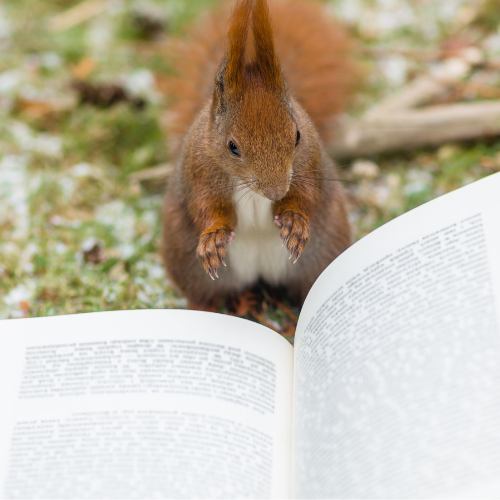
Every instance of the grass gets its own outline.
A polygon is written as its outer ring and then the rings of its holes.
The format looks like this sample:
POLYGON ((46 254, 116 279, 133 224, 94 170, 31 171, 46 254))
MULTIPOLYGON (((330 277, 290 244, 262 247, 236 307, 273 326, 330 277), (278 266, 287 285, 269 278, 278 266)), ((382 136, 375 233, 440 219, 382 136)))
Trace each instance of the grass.
MULTIPOLYGON (((166 104, 154 85, 154 75, 168 70, 168 65, 154 48, 155 44, 133 25, 133 18, 146 4, 129 0, 63 32, 50 31, 50 20, 79 2, 66 0, 43 2, 12 0, 0 4, 0 50, 0 318, 12 318, 122 309, 185 307, 187 302, 174 291, 164 274, 159 253, 162 196, 130 182, 129 174, 172 160, 158 122, 166 104), (87 77, 90 82, 120 82, 148 102, 142 111, 126 102, 103 110, 90 105, 79 105, 70 82, 87 63, 93 66, 87 77)), ((499 169, 499 142, 487 140, 463 145, 443 145, 440 149, 369 158, 374 175, 367 175, 355 160, 342 168, 342 177, 355 182, 348 187, 354 233, 357 239, 396 216, 435 197, 499 169)), ((434 63, 396 55, 399 48, 434 50, 463 29, 457 28, 455 20, 439 11, 436 3, 400 2, 396 13, 385 12, 383 3, 365 0, 361 14, 349 14, 349 1, 324 2, 345 18, 365 49, 382 48, 387 54, 380 59, 368 56, 364 59, 371 76, 368 88, 358 99, 357 113, 434 63), (365 19, 379 19, 379 25, 365 19)), ((182 31, 182 26, 213 0, 174 0, 148 3, 148 13, 155 12, 167 27, 166 37, 182 31)), ((471 23, 479 45, 498 34, 498 18, 488 14, 495 2, 486 2, 471 23)), ((264 313, 268 320, 280 326, 288 320, 281 310, 269 309, 264 313)), ((478 3, 463 1, 464 8, 478 3)))

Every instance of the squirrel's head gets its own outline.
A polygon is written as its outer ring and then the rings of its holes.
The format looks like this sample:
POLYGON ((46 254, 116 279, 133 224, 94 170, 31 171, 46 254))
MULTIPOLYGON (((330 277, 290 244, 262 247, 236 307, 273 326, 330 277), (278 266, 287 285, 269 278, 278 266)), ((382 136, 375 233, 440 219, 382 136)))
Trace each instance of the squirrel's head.
POLYGON ((299 111, 290 97, 275 49, 266 0, 240 0, 234 9, 229 30, 227 53, 216 75, 212 112, 212 119, 215 127, 214 144, 221 167, 229 174, 237 177, 249 187, 261 195, 272 200, 282 199, 289 189, 292 175, 292 161, 301 140, 301 131, 299 125, 299 111))

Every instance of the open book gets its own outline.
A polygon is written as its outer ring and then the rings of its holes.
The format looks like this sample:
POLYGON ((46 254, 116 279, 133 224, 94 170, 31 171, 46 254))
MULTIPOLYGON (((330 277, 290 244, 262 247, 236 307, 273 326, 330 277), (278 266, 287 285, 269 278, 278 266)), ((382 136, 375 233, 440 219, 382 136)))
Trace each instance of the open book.
POLYGON ((394 220, 356 243, 329 266, 312 288, 299 318, 295 350, 284 338, 260 325, 234 317, 183 310, 122 311, 0 322, 0 486, 4 498, 227 498, 480 497, 500 495, 500 179, 499 173, 433 201, 394 220))

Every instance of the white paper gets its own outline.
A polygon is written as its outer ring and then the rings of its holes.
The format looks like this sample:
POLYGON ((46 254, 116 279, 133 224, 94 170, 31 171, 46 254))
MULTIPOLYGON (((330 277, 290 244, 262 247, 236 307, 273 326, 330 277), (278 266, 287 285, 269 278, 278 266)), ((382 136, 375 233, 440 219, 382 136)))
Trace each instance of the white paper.
POLYGON ((500 495, 500 314, 500 178, 498 174, 418 208, 373 232, 340 256, 320 277, 312 289, 302 310, 296 336, 295 418, 294 455, 295 493, 298 498, 410 498, 496 496, 500 495))
POLYGON ((3 496, 10 498, 89 498, 286 497, 289 493, 292 378, 292 349, 286 340, 258 324, 232 317, 200 312, 170 311, 125 311, 0 322, 0 399, 2 406, 0 421, 0 474, 3 496))

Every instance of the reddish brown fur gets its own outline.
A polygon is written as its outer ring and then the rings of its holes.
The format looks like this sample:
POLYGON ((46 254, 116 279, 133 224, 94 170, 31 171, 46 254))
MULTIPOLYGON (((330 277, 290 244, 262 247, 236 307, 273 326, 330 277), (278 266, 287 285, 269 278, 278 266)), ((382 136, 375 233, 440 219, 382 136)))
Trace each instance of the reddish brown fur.
POLYGON ((266 0, 239 0, 231 17, 227 48, 222 43, 221 13, 204 21, 204 30, 194 31, 197 40, 186 46, 178 45, 181 75, 171 81, 171 90, 178 99, 173 107, 177 122, 176 133, 185 137, 177 168, 169 184, 164 210, 164 259, 170 276, 187 297, 194 308, 214 308, 225 296, 243 291, 237 268, 223 267, 228 254, 226 245, 238 227, 234 194, 243 186, 274 202, 269 222, 276 218, 276 238, 281 237, 294 257, 304 256, 286 275, 285 285, 292 294, 303 299, 320 272, 350 244, 350 232, 342 195, 337 182, 332 182, 333 162, 327 157, 314 125, 324 131, 329 116, 341 109, 340 96, 344 98, 350 91, 355 73, 345 55, 347 40, 336 25, 324 21, 318 5, 296 2, 272 3, 271 13, 276 18, 276 52, 266 0), (336 57, 324 56, 332 50, 324 42, 335 39, 340 48, 336 57), (314 124, 299 103, 297 97, 311 114, 314 124), (237 146, 238 154, 230 153, 230 144, 237 146), (221 280, 211 281, 218 273, 222 271, 221 280), (320 51, 318 33, 323 36, 320 51), (203 77, 212 74, 210 84, 203 77), (306 52, 315 49, 320 53, 306 52))
POLYGON ((239 97, 243 93, 244 81, 245 53, 247 42, 250 20, 252 9, 252 0, 244 0, 237 4, 232 15, 230 24, 228 50, 227 62, 225 76, 227 83, 233 92, 235 97, 239 97))
POLYGON ((252 26, 255 51, 255 63, 258 68, 262 79, 267 87, 279 90, 283 87, 283 80, 281 67, 275 49, 273 31, 270 23, 268 6, 265 0, 256 0, 256 4, 254 9, 252 26))
MULTIPOLYGON (((328 16, 321 3, 296 0, 274 0, 269 5, 274 31, 275 46, 292 95, 307 112, 323 140, 329 139, 329 126, 336 115, 345 110, 353 94, 359 86, 360 74, 359 68, 354 64, 352 54, 352 43, 345 30, 336 20, 328 16)), ((165 80, 165 90, 172 102, 164 119, 173 151, 178 151, 182 140, 213 90, 213 77, 224 55, 231 4, 227 3, 215 10, 207 13, 195 24, 186 29, 186 36, 171 41, 166 49, 167 57, 172 61, 177 75, 165 80)))

